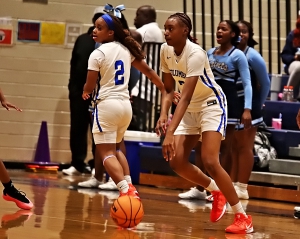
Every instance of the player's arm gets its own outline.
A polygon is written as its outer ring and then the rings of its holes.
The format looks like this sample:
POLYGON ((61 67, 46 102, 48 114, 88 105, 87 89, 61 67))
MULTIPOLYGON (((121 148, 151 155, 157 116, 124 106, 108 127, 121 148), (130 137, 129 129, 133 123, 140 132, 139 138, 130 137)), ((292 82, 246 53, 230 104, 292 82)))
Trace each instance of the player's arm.
POLYGON ((188 57, 187 62, 187 71, 184 85, 183 86, 181 93, 181 98, 179 102, 173 115, 172 120, 169 126, 168 127, 167 134, 169 133, 174 134, 174 133, 185 113, 191 100, 196 86, 199 79, 199 76, 203 74, 204 70, 205 63, 207 59, 207 56, 205 51, 198 49, 197 49, 188 57))
POLYGON ((148 77, 149 80, 156 85, 158 89, 163 93, 161 94, 165 94, 165 90, 164 85, 162 81, 158 75, 157 75, 155 71, 146 64, 144 60, 139 60, 135 59, 132 63, 133 68, 134 67, 148 77))
MULTIPOLYGON (((174 134, 174 133, 178 126, 185 113, 193 95, 196 85, 199 79, 199 76, 192 76, 186 78, 185 81, 181 94, 181 98, 179 102, 173 115, 172 121, 168 127, 168 128, 167 132, 170 133, 174 134)), ((171 102, 173 97, 172 95, 171 102)))
POLYGON ((255 53, 253 50, 253 57, 250 57, 249 59, 249 63, 255 73, 256 78, 259 82, 260 90, 261 108, 262 107, 268 95, 270 88, 270 80, 268 75, 266 66, 265 62, 263 58, 259 53, 255 51, 255 53))
POLYGON ((174 86, 175 82, 173 76, 172 77, 171 73, 167 73, 163 72, 162 75, 163 80, 166 93, 162 98, 161 106, 161 110, 160 115, 163 115, 167 117, 168 115, 169 110, 172 104, 173 97, 174 93, 174 86))
POLYGON ((105 57, 103 53, 102 52, 98 50, 94 50, 91 54, 88 61, 88 70, 86 82, 84 86, 83 91, 82 98, 85 100, 89 98, 90 98, 90 94, 92 93, 95 88, 99 74, 100 68, 102 61, 104 61, 105 57))
POLYGON ((244 90, 245 100, 244 105, 244 109, 252 110, 252 89, 251 80, 248 62, 246 57, 242 51, 236 50, 236 53, 234 57, 235 58, 234 60, 237 65, 241 78, 244 90))

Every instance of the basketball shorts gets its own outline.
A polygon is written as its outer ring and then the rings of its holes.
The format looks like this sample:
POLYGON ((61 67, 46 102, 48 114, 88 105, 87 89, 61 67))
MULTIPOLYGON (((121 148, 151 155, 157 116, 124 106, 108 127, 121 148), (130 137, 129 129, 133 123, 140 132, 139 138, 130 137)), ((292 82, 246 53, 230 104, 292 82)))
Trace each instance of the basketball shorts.
POLYGON ((217 132, 221 134, 224 140, 225 136, 227 121, 227 114, 226 99, 219 99, 215 98, 210 98, 204 102, 197 112, 185 112, 185 113, 174 134, 175 135, 199 135, 199 141, 203 140, 202 139, 202 132, 210 131, 217 132))
POLYGON ((94 113, 94 119, 92 132, 94 138, 95 144, 112 143, 120 143, 130 123, 132 116, 132 111, 131 104, 128 98, 123 97, 119 97, 107 98, 103 100, 98 103, 94 113))

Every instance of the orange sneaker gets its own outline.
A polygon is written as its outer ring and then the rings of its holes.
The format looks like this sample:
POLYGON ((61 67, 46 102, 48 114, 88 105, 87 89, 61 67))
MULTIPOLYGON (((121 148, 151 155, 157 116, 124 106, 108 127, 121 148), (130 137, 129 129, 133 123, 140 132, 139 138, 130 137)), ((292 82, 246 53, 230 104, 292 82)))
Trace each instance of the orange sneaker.
POLYGON ((234 221, 232 225, 228 226, 225 230, 227 233, 242 234, 246 234, 251 233, 254 231, 252 221, 252 217, 249 215, 245 215, 241 213, 237 213, 236 212, 234 221))
POLYGON ((133 196, 135 198, 139 199, 140 200, 139 194, 135 187, 130 183, 128 184, 129 186, 128 195, 133 196))
POLYGON ((216 222, 220 220, 224 214, 226 210, 226 200, 224 196, 221 191, 212 191, 211 194, 213 198, 212 207, 212 209, 210 215, 210 219, 212 222, 216 222))

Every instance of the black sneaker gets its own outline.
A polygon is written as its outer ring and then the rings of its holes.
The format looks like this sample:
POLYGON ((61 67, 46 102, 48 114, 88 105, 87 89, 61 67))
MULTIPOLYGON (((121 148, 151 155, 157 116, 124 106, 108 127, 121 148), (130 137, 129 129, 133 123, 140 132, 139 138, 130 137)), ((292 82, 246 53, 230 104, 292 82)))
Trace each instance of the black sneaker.
POLYGON ((31 201, 27 198, 25 193, 16 189, 16 188, 13 187, 9 190, 4 189, 3 192, 3 198, 7 201, 11 201, 15 202, 18 207, 25 210, 29 210, 33 208, 33 205, 31 201))

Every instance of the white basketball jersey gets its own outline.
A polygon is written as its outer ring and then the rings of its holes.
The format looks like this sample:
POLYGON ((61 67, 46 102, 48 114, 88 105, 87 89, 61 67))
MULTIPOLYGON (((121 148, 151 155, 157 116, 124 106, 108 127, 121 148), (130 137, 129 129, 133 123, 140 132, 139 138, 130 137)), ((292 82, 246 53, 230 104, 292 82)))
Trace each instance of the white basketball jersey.
POLYGON ((93 51, 90 56, 88 64, 88 70, 99 71, 101 76, 100 83, 100 87, 98 95, 98 100, 103 99, 109 96, 121 96, 129 98, 128 84, 129 82, 131 63, 134 59, 127 48, 120 43, 115 41, 103 44, 98 48, 93 51))
POLYGON ((216 103, 219 101, 212 101, 213 98, 223 99, 225 96, 222 91, 219 85, 215 82, 206 53, 200 46, 187 40, 186 44, 180 56, 176 55, 172 46, 168 46, 167 43, 164 43, 161 48, 161 70, 165 73, 169 73, 172 75, 178 86, 179 91, 182 91, 186 78, 194 76, 200 76, 196 86, 190 103, 187 109, 188 112, 198 112, 202 108, 204 104, 208 104, 207 105, 216 103))

